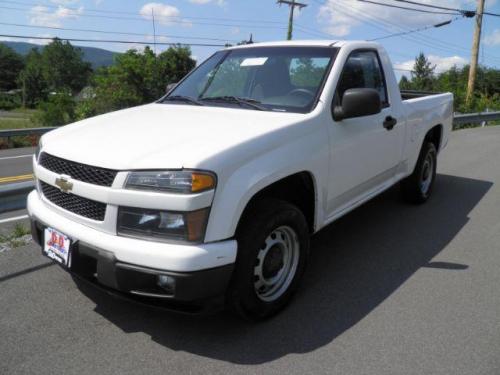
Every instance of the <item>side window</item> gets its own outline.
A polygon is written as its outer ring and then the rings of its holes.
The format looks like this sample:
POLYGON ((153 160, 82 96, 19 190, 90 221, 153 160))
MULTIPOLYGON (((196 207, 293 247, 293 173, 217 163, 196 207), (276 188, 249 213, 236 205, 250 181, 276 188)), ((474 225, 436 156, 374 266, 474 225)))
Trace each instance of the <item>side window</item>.
POLYGON ((373 51, 358 51, 351 54, 346 62, 337 88, 336 97, 337 103, 342 103, 343 94, 344 94, 346 90, 353 88, 372 88, 378 91, 380 96, 381 100, 383 106, 389 106, 384 76, 378 58, 377 53, 373 51))

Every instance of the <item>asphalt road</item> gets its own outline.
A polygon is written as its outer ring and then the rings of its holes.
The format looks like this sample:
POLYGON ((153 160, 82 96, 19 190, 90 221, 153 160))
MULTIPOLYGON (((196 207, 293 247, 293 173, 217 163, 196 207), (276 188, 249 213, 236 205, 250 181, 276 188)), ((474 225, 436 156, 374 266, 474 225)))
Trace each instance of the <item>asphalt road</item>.
POLYGON ((0 184, 12 183, 29 180, 32 173, 32 156, 34 152, 34 148, 15 148, 17 149, 0 150, 0 184))
POLYGON ((76 285, 70 276, 41 256, 37 248, 29 246, 0 253, 0 374, 195 374, 414 374, 500 374, 500 127, 457 131, 440 159, 438 179, 432 199, 425 206, 408 206, 398 200, 397 189, 393 189, 338 221, 314 237, 312 257, 303 287, 289 308, 276 318, 258 325, 245 323, 227 314, 205 317, 178 316, 117 300, 84 285, 76 285))

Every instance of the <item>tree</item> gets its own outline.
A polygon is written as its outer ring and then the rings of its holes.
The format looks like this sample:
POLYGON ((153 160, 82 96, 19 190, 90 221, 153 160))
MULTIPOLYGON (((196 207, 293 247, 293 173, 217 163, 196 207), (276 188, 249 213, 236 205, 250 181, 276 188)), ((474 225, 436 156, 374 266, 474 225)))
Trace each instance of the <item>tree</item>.
POLYGON ((433 67, 432 65, 422 52, 416 57, 412 75, 412 86, 417 90, 424 90, 429 91, 433 89, 434 77, 434 71, 436 67, 435 64, 433 67))
POLYGON ((196 66, 196 61, 191 56, 191 48, 179 46, 169 48, 160 54, 159 53, 156 72, 156 89, 154 94, 154 98, 157 98, 165 94, 166 86, 171 83, 177 83, 196 66))
POLYGON ((43 102, 39 105, 40 112, 35 114, 35 122, 44 126, 59 126, 67 124, 75 120, 75 102, 69 94, 65 93, 58 93, 50 95, 47 101, 43 102))
POLYGON ((94 76, 95 96, 92 100, 92 110, 88 107, 88 103, 82 104, 86 109, 79 113, 96 114, 129 107, 151 102, 161 97, 165 93, 167 84, 177 82, 195 66, 195 62, 191 57, 191 51, 188 47, 174 46, 156 56, 152 50, 148 47, 141 53, 136 50, 130 50, 116 58, 115 64, 109 67, 100 69, 94 76))
POLYGON ((14 89, 17 87, 17 78, 19 73, 22 69, 24 64, 22 57, 18 54, 11 48, 5 45, 0 44, 0 90, 4 90, 6 91, 14 89))
POLYGON ((35 48, 30 51, 26 57, 26 63, 25 67, 21 72, 18 79, 18 84, 23 90, 24 104, 30 107, 34 107, 42 101, 46 99, 48 94, 48 85, 43 74, 42 57, 37 48, 35 48))
POLYGON ((63 42, 56 38, 40 52, 36 49, 31 50, 26 58, 26 65, 19 75, 18 84, 23 90, 24 98, 26 105, 33 107, 46 100, 50 92, 61 93, 76 94, 88 84, 89 78, 92 71, 90 63, 82 61, 83 54, 81 50, 72 46, 69 42, 63 42))
POLYGON ((290 77, 292 84, 298 87, 314 87, 319 86, 324 75, 326 70, 326 65, 321 63, 321 60, 314 60, 310 58, 301 58, 299 59, 292 59, 290 69, 290 77))
POLYGON ((400 89, 403 90, 411 90, 412 88, 412 84, 410 80, 404 75, 403 75, 400 80, 399 85, 400 89))
POLYGON ((52 42, 45 47, 41 55, 42 59, 43 74, 49 88, 49 90, 57 92, 70 92, 74 94, 78 93, 81 89, 87 85, 90 75, 92 71, 90 63, 83 61, 83 54, 81 49, 73 47, 69 42, 64 42, 59 39, 55 38, 52 42))

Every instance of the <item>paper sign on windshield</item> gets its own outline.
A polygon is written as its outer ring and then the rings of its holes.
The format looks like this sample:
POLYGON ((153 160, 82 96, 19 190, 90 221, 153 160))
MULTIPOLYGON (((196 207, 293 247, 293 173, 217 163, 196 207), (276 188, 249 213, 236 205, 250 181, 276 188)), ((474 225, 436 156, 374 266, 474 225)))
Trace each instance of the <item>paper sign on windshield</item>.
POLYGON ((259 57, 257 58, 247 58, 242 61, 240 65, 241 66, 257 66, 264 65, 268 58, 266 57, 259 57))

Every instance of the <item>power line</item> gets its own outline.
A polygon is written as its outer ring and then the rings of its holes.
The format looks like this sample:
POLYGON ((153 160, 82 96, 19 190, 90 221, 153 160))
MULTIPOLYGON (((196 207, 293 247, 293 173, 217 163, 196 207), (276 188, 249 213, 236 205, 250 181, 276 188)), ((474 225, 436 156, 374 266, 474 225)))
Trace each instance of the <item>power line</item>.
MULTIPOLYGON (((410 0, 394 0, 392 1, 407 3, 420 6, 425 7, 444 10, 449 10, 456 11, 461 13, 465 13, 465 12, 474 14, 475 16, 476 12, 473 10, 467 10, 440 6, 424 3, 422 3, 410 0)), ((500 17, 500 14, 489 12, 483 12, 483 14, 487 15, 500 17)))
MULTIPOLYGON (((104 43, 128 44, 151 45, 152 43, 141 41, 110 40, 85 39, 75 38, 51 37, 29 36, 24 35, 20 35, 0 34, 0 37, 5 37, 9 38, 22 39, 49 40, 57 39, 65 41, 76 42, 104 43)), ((158 42, 155 44, 159 45, 172 46, 183 45, 201 47, 225 47, 225 45, 219 44, 192 43, 178 42, 179 43, 170 42, 158 42)))
POLYGON ((454 21, 462 18, 461 16, 450 20, 432 25, 427 26, 407 31, 392 34, 376 38, 370 39, 368 40, 371 41, 375 41, 395 37, 406 35, 413 33, 424 31, 429 29, 442 27, 448 25, 454 21))
MULTIPOLYGON (((385 25, 391 28, 395 27, 400 30, 406 31, 409 30, 393 22, 388 21, 382 18, 366 12, 362 12, 354 8, 345 6, 339 2, 335 2, 335 10, 344 15, 382 31, 391 33, 392 31, 381 25, 385 25), (352 14, 353 12, 357 15, 352 14)), ((411 35, 400 35, 401 38, 408 41, 420 45, 418 46, 424 45, 430 48, 446 52, 458 50, 469 53, 469 49, 462 46, 427 35, 425 37, 418 32, 411 35)), ((500 57, 489 55, 489 58, 497 60, 496 64, 500 63, 500 57)), ((325 1, 316 0, 312 0, 321 5, 325 5, 325 1)))
POLYGON ((331 35, 316 29, 311 28, 298 23, 294 22, 294 27, 298 30, 302 32, 307 34, 321 37, 325 38, 326 37, 330 39, 331 39, 331 35))
MULTIPOLYGON (((282 27, 266 25, 248 25, 232 24, 220 23, 198 22, 192 21, 188 18, 182 18, 178 17, 174 19, 170 19, 164 22, 179 24, 185 24, 206 25, 210 26, 231 27, 236 27, 240 26, 245 27, 258 27, 262 29, 274 29, 285 30, 287 27, 282 27)), ((70 15, 81 17, 110 19, 123 20, 135 21, 140 22, 149 22, 151 21, 140 17, 127 17, 117 16, 99 15, 80 13, 70 13, 70 15)), ((10 10, 26 12, 26 9, 22 9, 13 7, 0 6, 0 9, 6 9, 10 10)), ((44 10, 38 9, 33 12, 44 14, 52 14, 51 12, 44 10)), ((157 17, 155 18, 165 19, 165 17, 157 17)))
MULTIPOLYGON (((439 49, 443 51, 450 51, 459 50, 468 53, 470 52, 469 48, 464 47, 454 43, 448 41, 444 41, 438 38, 428 35, 411 35, 407 36, 401 36, 403 39, 417 43, 423 43, 428 46, 432 48, 439 49)), ((369 18, 376 19, 380 22, 385 24, 397 27, 401 30, 405 30, 405 28, 392 22, 386 20, 376 16, 362 13, 361 16, 369 18)), ((491 60, 495 60, 495 64, 500 64, 500 57, 489 54, 485 55, 491 60)), ((353 10, 357 12, 356 10, 352 9, 353 10)))
MULTIPOLYGON (((284 26, 285 25, 282 21, 264 20, 238 19, 230 18, 205 17, 193 16, 163 16, 155 13, 155 19, 176 20, 180 21, 185 20, 205 20, 220 21, 261 24, 275 24, 284 26)), ((6 0, 0 0, 0 3, 6 3, 20 5, 28 7, 37 6, 42 6, 51 9, 58 9, 63 8, 72 11, 71 15, 80 16, 82 15, 82 9, 66 6, 59 6, 48 4, 30 3, 6 0)), ((139 17, 137 12, 116 11, 97 9, 85 8, 83 12, 90 12, 115 15, 119 14, 135 16, 136 17, 126 17, 122 19, 134 19, 149 22, 149 20, 145 20, 143 17, 139 17)), ((111 17, 120 19, 117 17, 111 17)), ((94 16, 92 15, 87 15, 88 16, 94 16)), ((234 26, 239 26, 235 24, 234 26)))
MULTIPOLYGON (((167 19, 176 18, 178 19, 183 18, 191 19, 223 21, 240 22, 260 23, 277 24, 284 25, 283 21, 265 20, 239 19, 229 18, 209 17, 187 16, 183 17, 177 16, 163 16, 155 14, 155 18, 163 18, 167 19)), ((78 12, 80 12, 81 9, 67 6, 59 6, 50 4, 30 3, 17 1, 7 0, 0 0, 0 2, 20 5, 27 6, 35 6, 39 5, 43 6, 47 8, 57 9, 62 8, 78 12)), ((99 9, 85 8, 85 11, 98 13, 109 14, 120 14, 137 16, 137 12, 120 11, 99 9)))
POLYGON ((452 15, 461 14, 458 12, 451 12, 433 11, 421 9, 407 7, 390 4, 386 3, 382 3, 374 1, 368 0, 356 0, 358 1, 366 3, 388 7, 406 10, 410 11, 414 11, 424 13, 435 14, 448 15, 452 15))
MULTIPOLYGON (((88 32, 118 35, 124 35, 137 36, 148 37, 148 35, 143 34, 139 33, 129 32, 109 31, 93 29, 67 28, 51 26, 43 26, 22 24, 14 23, 10 23, 0 22, 0 26, 1 25, 30 28, 42 29, 55 30, 65 31, 88 32)), ((157 37, 161 37, 177 39, 209 40, 225 42, 238 42, 235 40, 223 39, 219 38, 199 37, 184 36, 172 35, 163 35, 157 34, 157 37)))

